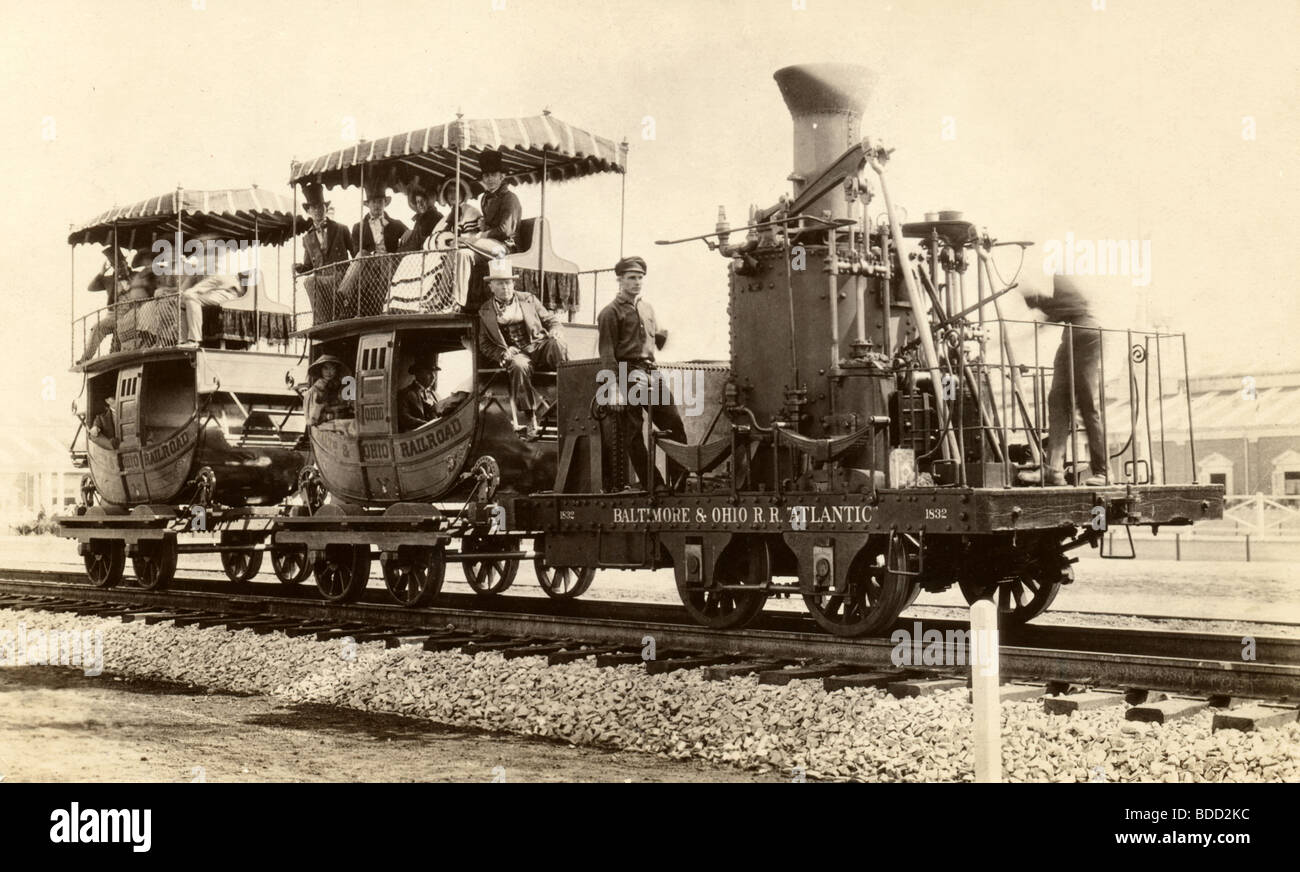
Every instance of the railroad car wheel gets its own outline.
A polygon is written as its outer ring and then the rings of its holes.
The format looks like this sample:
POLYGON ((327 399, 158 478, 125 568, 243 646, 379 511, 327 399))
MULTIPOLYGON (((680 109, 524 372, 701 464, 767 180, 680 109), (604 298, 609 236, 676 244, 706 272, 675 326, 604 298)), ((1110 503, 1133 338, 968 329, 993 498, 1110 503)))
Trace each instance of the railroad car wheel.
POLYGON ((271 552, 271 562, 274 573, 280 582, 288 586, 296 586, 306 579, 310 575, 313 568, 308 559, 308 552, 306 546, 276 546, 271 552))
POLYGON ((332 602, 350 602, 359 598, 367 586, 371 564, 370 549, 368 545, 330 545, 325 548, 323 555, 315 561, 314 570, 317 587, 324 598, 332 602))
POLYGON ((720 587, 710 588, 683 583, 684 573, 678 574, 678 592, 686 610, 696 622, 713 629, 735 629, 744 627, 757 617, 766 602, 767 594, 761 589, 750 592, 733 589, 739 585, 761 588, 771 581, 771 567, 770 554, 766 542, 759 538, 751 538, 728 546, 718 558, 713 580, 720 587))
POLYGON ((596 567, 546 567, 543 556, 539 556, 533 561, 538 583, 548 596, 559 599, 571 599, 580 597, 588 590, 595 576, 596 567))
POLYGON ((1059 592, 1063 579, 1063 572, 1068 578, 1072 571, 1069 565, 1060 570, 1048 567, 1035 567, 1001 583, 963 579, 959 580, 959 586, 969 605, 983 597, 994 596, 998 603, 999 623, 1004 626, 1016 626, 1026 623, 1046 611, 1051 605, 1059 592))
POLYGON ((918 587, 914 577, 889 571, 885 564, 885 553, 868 545, 855 558, 849 568, 846 589, 843 594, 823 593, 804 596, 805 604, 816 622, 827 631, 837 636, 856 637, 883 633, 893 624, 918 587))
POLYGON ((177 547, 174 539, 166 538, 160 540, 138 542, 138 554, 131 559, 135 576, 140 586, 148 590, 161 590, 166 588, 174 578, 177 562, 177 547))
MULTIPOLYGON (((478 561, 465 560, 462 564, 466 581, 478 595, 497 595, 508 589, 513 583, 517 574, 519 563, 519 558, 505 558, 492 560, 478 561)), ((513 551, 519 549, 519 539, 510 538, 475 542, 467 539, 461 550, 466 554, 472 554, 474 550, 513 551)))
POLYGON ((446 562, 443 548, 423 546, 400 546, 396 553, 386 552, 380 558, 385 582, 390 594, 399 604, 410 607, 417 607, 427 604, 440 590, 444 581, 446 562))
POLYGON ((123 579, 125 564, 125 544, 119 540, 92 540, 88 543, 84 556, 84 562, 88 581, 94 586, 102 588, 109 588, 118 584, 123 579))
MULTIPOLYGON (((246 583, 256 576, 260 570, 264 559, 264 551, 222 551, 220 556, 223 568, 228 578, 233 582, 239 584, 246 583)), ((221 545, 249 545, 256 544, 255 540, 227 534, 223 534, 221 538, 221 545)))

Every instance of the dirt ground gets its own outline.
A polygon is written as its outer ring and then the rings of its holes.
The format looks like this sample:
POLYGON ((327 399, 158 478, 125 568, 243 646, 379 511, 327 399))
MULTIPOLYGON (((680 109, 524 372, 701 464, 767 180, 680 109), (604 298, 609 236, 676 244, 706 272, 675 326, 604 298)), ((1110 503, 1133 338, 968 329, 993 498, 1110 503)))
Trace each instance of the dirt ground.
POLYGON ((751 782, 784 780, 779 773, 759 774, 628 753, 576 747, 561 743, 449 728, 418 719, 315 705, 283 706, 266 697, 213 693, 185 686, 102 676, 87 678, 77 669, 33 666, 0 669, 0 778, 6 782, 375 782, 407 781, 430 782, 751 782))

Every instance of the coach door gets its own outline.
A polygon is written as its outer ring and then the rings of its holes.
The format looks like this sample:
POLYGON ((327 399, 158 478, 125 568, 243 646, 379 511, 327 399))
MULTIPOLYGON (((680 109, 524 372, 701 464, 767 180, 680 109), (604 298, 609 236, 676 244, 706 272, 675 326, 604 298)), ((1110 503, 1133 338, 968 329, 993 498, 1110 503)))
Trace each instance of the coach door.
POLYGON ((360 460, 367 496, 377 500, 393 500, 399 497, 396 471, 392 450, 392 434, 395 418, 390 407, 392 400, 391 371, 394 355, 394 331, 364 335, 360 337, 357 362, 357 410, 360 460))
POLYGON ((116 428, 119 441, 118 455, 124 486, 131 501, 144 501, 149 498, 143 467, 140 410, 139 406, 143 374, 143 366, 137 365, 122 368, 117 375, 116 411, 116 428))

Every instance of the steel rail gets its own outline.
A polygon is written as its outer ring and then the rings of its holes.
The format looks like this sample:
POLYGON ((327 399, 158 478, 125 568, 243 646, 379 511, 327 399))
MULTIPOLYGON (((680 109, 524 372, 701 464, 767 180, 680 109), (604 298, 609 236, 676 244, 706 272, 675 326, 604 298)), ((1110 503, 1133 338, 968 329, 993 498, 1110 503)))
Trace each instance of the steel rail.
MULTIPOLYGON (((151 591, 127 587, 101 589, 82 584, 12 579, 13 571, 0 576, 0 594, 51 597, 66 601, 316 621, 418 631, 452 629, 474 634, 512 638, 579 640, 583 643, 641 649, 645 636, 652 636, 659 652, 722 654, 765 659, 816 660, 873 668, 893 668, 896 644, 888 639, 848 639, 793 629, 755 629, 720 631, 665 619, 683 610, 664 606, 634 606, 634 613, 611 618, 612 604, 558 603, 566 614, 495 609, 506 601, 492 600, 493 610, 436 607, 414 610, 392 604, 366 603, 340 604, 294 597, 200 591, 151 591)), ((1009 631, 999 649, 1002 677, 1024 680, 1047 679, 1105 686, 1262 698, 1297 698, 1300 694, 1300 665, 1296 665, 1296 640, 1256 639, 1256 661, 1242 660, 1240 636, 1218 636, 1219 657, 1205 657, 1170 643, 1172 639, 1202 645, 1215 638, 1208 634, 1130 631, 1046 626, 1009 631), (1144 635, 1154 637, 1145 645, 1164 654, 1079 649, 1079 642, 1128 639, 1144 635), (1069 647, 1032 647, 1048 639, 1069 647), (1038 640, 1018 638, 1025 631, 1041 636, 1038 640)), ((935 630, 943 640, 940 660, 950 668, 969 647, 955 635, 961 624, 952 621, 947 631, 918 621, 924 630, 935 630)))

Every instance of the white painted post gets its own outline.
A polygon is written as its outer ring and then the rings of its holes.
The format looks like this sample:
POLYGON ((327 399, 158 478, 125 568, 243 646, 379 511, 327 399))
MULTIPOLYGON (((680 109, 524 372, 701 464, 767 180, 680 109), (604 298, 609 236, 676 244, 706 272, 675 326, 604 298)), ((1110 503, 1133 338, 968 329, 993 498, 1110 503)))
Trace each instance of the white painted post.
POLYGON ((1265 502, 1263 492, 1256 492, 1255 499, 1254 513, 1255 515, 1254 532, 1262 536, 1265 532, 1265 502))
POLYGON ((970 605, 971 678, 974 714, 974 750, 975 782, 980 783, 1001 783, 1001 761, 999 671, 998 608, 991 598, 983 598, 970 605))

